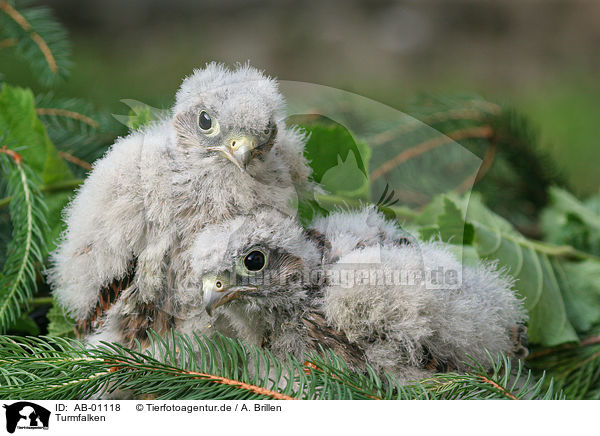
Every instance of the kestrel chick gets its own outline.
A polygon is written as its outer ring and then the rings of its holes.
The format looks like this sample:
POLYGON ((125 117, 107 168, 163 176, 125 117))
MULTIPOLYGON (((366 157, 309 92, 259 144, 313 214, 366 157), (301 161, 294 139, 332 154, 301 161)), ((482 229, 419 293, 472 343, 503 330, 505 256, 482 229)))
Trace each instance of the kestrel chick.
POLYGON ((481 361, 487 361, 486 352, 515 355, 522 351, 519 338, 525 318, 523 306, 512 290, 512 281, 489 265, 463 267, 443 243, 423 242, 406 235, 370 207, 356 212, 339 212, 315 221, 315 227, 304 231, 294 221, 274 210, 264 209, 248 218, 238 217, 231 221, 208 227, 199 236, 193 247, 192 266, 203 296, 196 296, 210 314, 226 318, 237 337, 269 349, 281 358, 289 353, 301 359, 307 351, 318 351, 320 346, 332 349, 354 367, 363 368, 367 363, 379 370, 391 372, 404 381, 427 376, 436 371, 463 370, 470 356, 481 361), (430 278, 439 270, 458 272, 435 281, 430 278))
POLYGON ((305 138, 302 133, 284 125, 284 101, 276 82, 251 66, 242 66, 232 69, 213 63, 183 80, 170 116, 116 141, 104 157, 95 163, 92 171, 65 212, 66 230, 52 258, 49 279, 59 302, 78 322, 79 333, 84 336, 97 332, 108 316, 121 319, 124 326, 134 332, 156 319, 154 309, 163 291, 170 286, 166 271, 178 254, 186 250, 194 235, 205 226, 241 214, 247 214, 261 204, 267 204, 286 214, 293 214, 297 191, 309 185, 310 169, 303 156, 305 138), (114 304, 125 296, 128 300, 117 309, 114 304))

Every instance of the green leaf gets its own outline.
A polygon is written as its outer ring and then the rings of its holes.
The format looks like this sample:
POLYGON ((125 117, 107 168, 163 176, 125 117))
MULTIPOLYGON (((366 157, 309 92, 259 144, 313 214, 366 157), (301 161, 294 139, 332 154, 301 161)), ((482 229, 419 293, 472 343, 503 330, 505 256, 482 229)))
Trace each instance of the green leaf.
POLYGON ((47 317, 49 321, 48 330, 48 335, 52 336, 75 338, 75 321, 70 318, 59 305, 55 302, 49 311, 47 317))
MULTIPOLYGON (((343 126, 325 117, 320 117, 316 123, 313 119, 293 117, 289 122, 300 126, 310 133, 305 150, 305 155, 313 170, 313 179, 320 184, 329 194, 314 193, 314 198, 303 198, 299 205, 299 216, 302 223, 309 223, 318 215, 325 215, 333 209, 351 207, 358 207, 370 197, 370 185, 368 179, 368 164, 371 152, 370 147, 366 144, 355 141, 351 133, 343 126)), ((394 214, 389 210, 384 210, 389 215, 394 214)))
MULTIPOLYGON (((64 181, 74 179, 74 176, 51 142, 42 123, 36 116, 33 94, 30 90, 8 86, 4 84, 0 91, 0 137, 3 137, 3 143, 20 154, 25 162, 33 171, 46 187, 64 181)), ((47 194, 46 199, 49 205, 48 222, 50 229, 48 241, 56 241, 63 227, 61 212, 70 197, 70 193, 56 192, 47 194)), ((48 248, 49 252, 53 247, 53 243, 48 248)))
POLYGON ((305 149, 305 155, 311 164, 314 180, 319 183, 331 194, 352 198, 362 198, 367 199, 369 195, 368 170, 368 163, 370 156, 370 148, 365 144, 356 142, 349 131, 341 125, 336 123, 328 125, 311 123, 301 125, 311 134, 305 149))
POLYGON ((570 193, 562 189, 556 187, 550 188, 550 195, 552 203, 561 210, 577 215, 585 225, 592 228, 596 231, 600 232, 600 216, 589 208, 570 193))
POLYGON ((50 229, 47 237, 48 243, 47 251, 50 252, 54 250, 56 242, 65 227, 65 224, 62 218, 62 212, 74 194, 74 191, 68 191, 66 192, 56 192, 45 195, 46 205, 48 210, 47 214, 48 218, 48 225, 50 229))
POLYGON ((152 114, 149 108, 142 108, 140 109, 132 109, 129 113, 129 117, 128 126, 130 130, 136 130, 149 124, 153 119, 152 114))
POLYGON ((7 135, 3 140, 8 147, 17 151, 40 178, 43 184, 48 185, 60 181, 73 178, 68 166, 59 155, 47 136, 44 126, 35 113, 34 98, 31 90, 9 86, 4 84, 0 91, 0 133, 7 135))
POLYGON ((21 333, 22 332, 28 335, 39 335, 40 331, 39 328, 33 319, 32 319, 27 315, 23 315, 11 326, 11 330, 17 332, 21 333))
POLYGON ((422 227, 421 226, 418 230, 420 235, 422 239, 427 241, 431 239, 439 238, 440 236, 440 230, 438 226, 436 225, 431 225, 422 227))
MULTIPOLYGON (((508 220, 497 214, 488 208, 484 203, 481 194, 477 193, 472 193, 468 199, 468 203, 466 205, 468 220, 487 224, 489 227, 497 230, 504 234, 516 237, 517 238, 523 238, 523 237, 508 220)), ((448 197, 457 203, 461 201, 458 197, 448 197)))
POLYGON ((463 247, 472 245, 474 238, 474 228, 472 224, 466 221, 462 211, 458 207, 455 202, 446 196, 439 196, 424 212, 419 219, 420 222, 428 222, 434 219, 438 222, 433 225, 428 225, 418 228, 422 238, 426 240, 438 237, 445 242, 463 247))
POLYGON ((549 193, 551 205, 542 212, 541 223, 547 241, 557 244, 566 244, 595 255, 600 256, 600 213, 596 205, 597 198, 593 197, 584 204, 568 192, 559 188, 552 188, 549 193))
POLYGON ((590 260, 581 262, 562 262, 556 259, 552 263, 557 272, 563 295, 568 316, 575 328, 580 332, 586 332, 596 325, 600 323, 600 263, 595 261, 590 260))
POLYGON ((169 117, 169 111, 155 108, 145 103, 131 99, 124 99, 119 100, 130 108, 128 115, 123 115, 113 114, 113 117, 122 124, 126 126, 131 130, 136 130, 160 119, 164 119, 165 117, 169 117))
POLYGON ((326 171, 321 179, 320 183, 328 192, 345 197, 352 198, 368 198, 368 180, 357 164, 355 155, 349 152, 345 161, 338 155, 338 164, 326 171))
POLYGON ((357 166, 364 176, 368 175, 361 153, 356 142, 348 130, 343 126, 332 121, 330 124, 308 123, 302 123, 301 126, 311 134, 305 149, 305 156, 311 163, 313 170, 313 176, 315 180, 320 183, 325 173, 338 164, 338 156, 345 161, 349 152, 351 152, 355 155, 357 166))
POLYGON ((467 245, 465 246, 461 246, 450 244, 448 247, 450 251, 454 254, 457 259, 461 259, 463 265, 476 267, 480 262, 480 258, 475 247, 467 245))
POLYGON ((440 229, 440 234, 443 241, 463 245, 471 245, 474 238, 474 226, 466 221, 461 210, 457 207, 455 203, 448 198, 444 198, 445 213, 439 216, 438 221, 438 225, 440 229))

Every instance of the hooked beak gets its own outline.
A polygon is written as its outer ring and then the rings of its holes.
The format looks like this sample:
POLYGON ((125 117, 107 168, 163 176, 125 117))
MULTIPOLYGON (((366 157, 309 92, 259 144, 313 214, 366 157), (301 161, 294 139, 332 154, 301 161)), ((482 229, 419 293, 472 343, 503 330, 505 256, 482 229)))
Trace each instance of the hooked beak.
POLYGON ((210 317, 215 309, 225 304, 230 301, 239 297, 241 293, 253 291, 257 291, 257 287, 247 286, 231 286, 228 277, 222 276, 205 276, 202 281, 203 291, 203 302, 206 310, 210 317))
POLYGON ((257 145, 257 139, 251 136, 238 136, 229 140, 229 143, 219 148, 226 158, 236 165, 240 170, 245 171, 247 165, 253 157, 253 151, 257 145))

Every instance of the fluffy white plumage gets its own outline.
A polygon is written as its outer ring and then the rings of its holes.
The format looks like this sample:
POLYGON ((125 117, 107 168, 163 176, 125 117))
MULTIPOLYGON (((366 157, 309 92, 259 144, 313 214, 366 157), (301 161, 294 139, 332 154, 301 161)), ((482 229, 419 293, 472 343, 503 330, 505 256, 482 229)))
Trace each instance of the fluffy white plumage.
MULTIPOLYGON (((511 354, 515 351, 515 337, 526 318, 522 303, 512 291, 512 281, 493 267, 485 264, 463 268, 443 243, 418 241, 398 229, 368 206, 358 212, 338 212, 317 220, 311 230, 303 231, 294 221, 273 210, 264 209, 245 219, 241 217, 206 228, 206 233, 198 236, 191 253, 192 277, 199 277, 198 282, 190 287, 189 297, 203 288, 203 304, 212 310, 217 319, 238 337, 269 349, 281 357, 289 353, 299 358, 308 351, 315 351, 319 345, 332 348, 358 368, 367 363, 379 370, 390 371, 404 381, 425 376, 435 371, 462 370, 469 356, 486 362, 486 352, 511 354), (429 277, 440 269, 459 272, 457 283, 436 284, 430 280, 386 283, 385 277, 401 272, 429 277), (256 249, 265 253, 267 266, 258 275, 243 270, 244 257, 256 249), (209 238, 222 249, 218 252, 206 248, 209 238), (325 272, 317 279, 307 280, 316 271, 325 272), (366 271, 375 272, 364 281, 359 278, 366 271), (305 280, 295 281, 296 272, 302 273, 305 280), (352 273, 354 281, 347 280, 352 273)), ((201 302, 201 296, 196 294, 195 307, 201 302)), ((179 327, 186 332, 185 322, 179 327)))
POLYGON ((511 353, 515 347, 513 333, 526 319, 521 302, 513 294, 511 281, 489 264, 463 268, 443 243, 417 241, 369 207, 353 212, 337 212, 316 220, 307 231, 298 224, 293 210, 297 189, 309 186, 310 170, 303 156, 304 135, 283 125, 284 103, 274 81, 248 65, 231 70, 214 63, 184 79, 170 117, 117 141, 95 167, 64 214, 68 226, 53 257, 49 277, 59 302, 77 319, 88 342, 107 340, 131 345, 135 339, 145 339, 147 327, 162 333, 172 328, 185 333, 205 333, 216 330, 267 348, 283 358, 288 352, 298 357, 321 346, 332 348, 356 368, 368 363, 379 370, 391 371, 403 380, 416 379, 436 370, 461 369, 468 355, 484 361, 486 351, 511 353), (431 277, 438 270, 455 272, 458 282, 434 286, 431 277), (251 270, 262 258, 266 266, 260 272, 251 270), (424 279, 401 279, 401 271, 424 279), (370 270, 367 280, 357 281, 357 276, 370 270))
POLYGON ((294 214, 293 204, 298 189, 308 184, 310 169, 303 156, 305 139, 302 133, 284 126, 284 101, 274 80, 248 65, 232 69, 213 63, 185 78, 177 94, 172 116, 117 140, 104 157, 95 163, 92 171, 65 212, 67 228, 57 249, 52 256, 52 265, 48 273, 55 295, 62 306, 84 326, 84 335, 96 330, 109 318, 116 318, 119 310, 122 323, 104 327, 115 330, 135 329, 135 323, 149 317, 147 305, 154 304, 173 283, 167 275, 170 266, 203 226, 249 212, 262 204, 268 204, 285 213, 294 214), (113 305, 120 296, 126 296, 128 301, 113 305), (132 315, 137 321, 123 319, 132 315))

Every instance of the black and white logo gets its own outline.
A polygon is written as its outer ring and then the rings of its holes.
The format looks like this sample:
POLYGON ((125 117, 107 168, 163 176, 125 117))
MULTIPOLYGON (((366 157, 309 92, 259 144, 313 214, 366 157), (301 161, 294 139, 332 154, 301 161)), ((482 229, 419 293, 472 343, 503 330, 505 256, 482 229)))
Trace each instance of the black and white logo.
POLYGON ((6 417, 6 428, 9 433, 14 433, 16 429, 48 429, 51 412, 43 407, 31 402, 22 401, 8 405, 4 405, 6 417))

